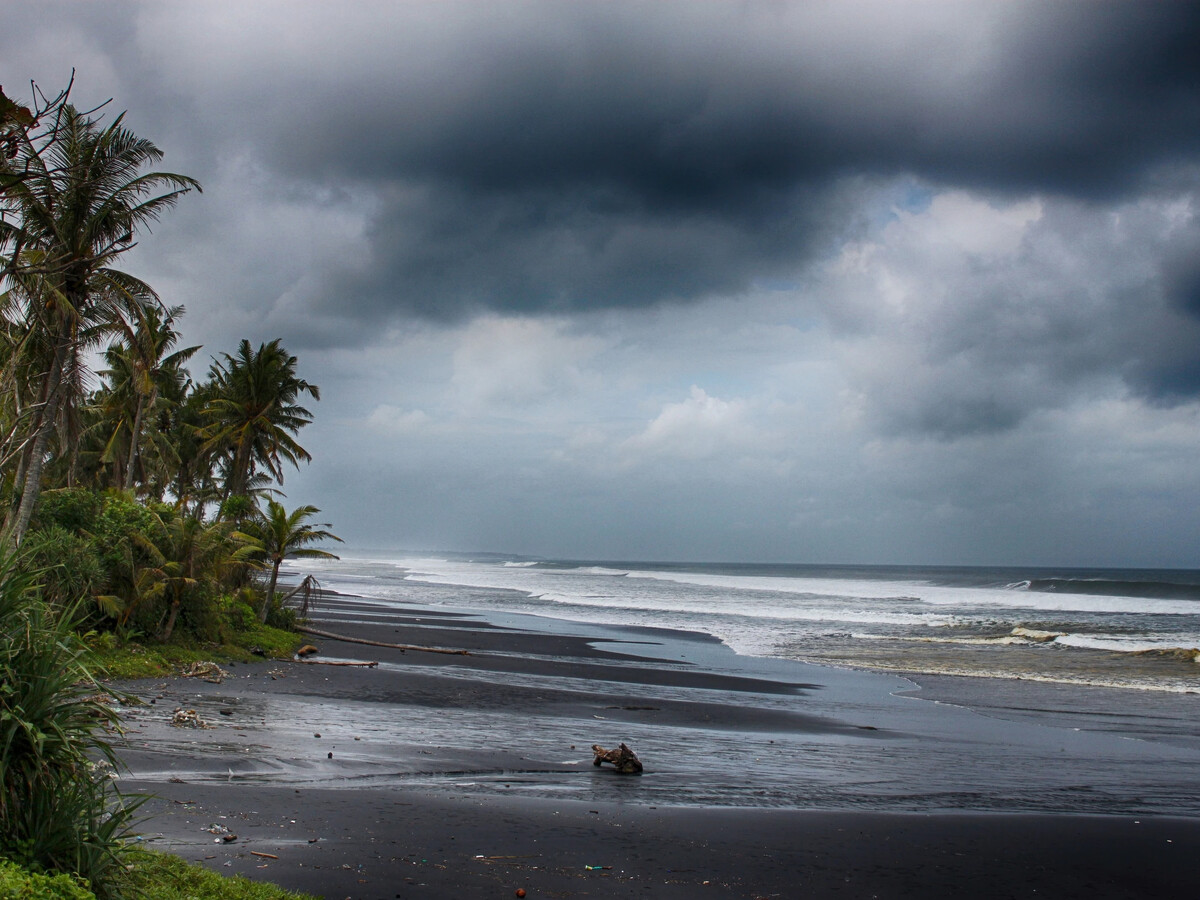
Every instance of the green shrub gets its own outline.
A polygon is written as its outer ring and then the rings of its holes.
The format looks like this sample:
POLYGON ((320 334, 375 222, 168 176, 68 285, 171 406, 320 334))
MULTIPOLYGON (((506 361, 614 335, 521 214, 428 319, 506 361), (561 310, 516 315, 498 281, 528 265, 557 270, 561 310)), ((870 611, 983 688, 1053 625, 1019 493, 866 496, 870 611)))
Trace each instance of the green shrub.
POLYGON ((272 602, 269 606, 265 625, 275 628, 288 631, 294 631, 298 623, 298 611, 292 607, 282 606, 277 602, 272 602))
POLYGON ((234 633, 240 633, 258 624, 257 615, 255 610, 256 596, 252 588, 243 588, 231 595, 227 595, 220 600, 221 612, 226 624, 232 628, 234 633))
POLYGON ((44 491, 39 497, 33 525, 34 529, 58 526, 74 534, 79 534, 92 531, 104 505, 101 493, 88 489, 72 488, 44 491))
POLYGON ((25 571, 36 572, 43 599, 60 609, 82 598, 94 596, 105 582, 104 568, 91 540, 58 524, 51 524, 37 531, 31 531, 21 545, 22 567, 25 571))
POLYGON ((211 642, 220 641, 222 634, 222 614, 211 586, 204 584, 199 584, 182 600, 180 614, 175 633, 178 635, 185 634, 198 641, 211 642))
POLYGON ((96 900, 95 895, 75 878, 65 874, 48 875, 30 871, 8 860, 0 859, 0 900, 96 900))
POLYGON ((109 491, 102 497, 102 510, 95 520, 91 534, 110 581, 117 580, 130 574, 131 562, 139 561, 142 555, 137 552, 134 539, 135 535, 149 536, 161 530, 161 524, 151 511, 137 502, 128 495, 118 491, 109 491))
POLYGON ((100 729, 116 721, 116 713, 97 697, 103 695, 84 661, 88 651, 73 629, 74 607, 55 613, 31 591, 30 577, 17 573, 12 558, 0 560, 0 855, 37 870, 78 874, 88 881, 99 898, 114 896, 111 887, 136 804, 124 802, 98 762, 116 765, 113 754, 100 729))

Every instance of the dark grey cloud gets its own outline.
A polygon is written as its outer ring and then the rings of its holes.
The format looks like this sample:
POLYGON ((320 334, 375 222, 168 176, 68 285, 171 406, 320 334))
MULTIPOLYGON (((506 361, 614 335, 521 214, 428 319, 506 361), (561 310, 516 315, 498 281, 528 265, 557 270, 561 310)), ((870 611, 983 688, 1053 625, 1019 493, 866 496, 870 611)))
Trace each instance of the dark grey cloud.
MULTIPOLYGON (((354 186, 379 200, 365 234, 370 262, 331 272, 313 302, 370 325, 384 311, 454 317, 482 307, 523 311, 628 307, 738 293, 756 281, 793 278, 855 225, 856 179, 912 176, 933 187, 965 187, 1016 196, 1039 192, 1106 202, 1135 192, 1166 166, 1195 160, 1200 143, 1200 3, 997 3, 651 3, 357 4, 331 20, 323 6, 261 3, 238 9, 196 5, 120 4, 101 13, 90 4, 55 5, 65 30, 85 33, 111 61, 115 91, 181 165, 216 171, 229 157, 244 153, 301 191, 354 186)), ((35 28, 37 11, 16 13, 35 28)))
POLYGON ((637 195, 575 189, 476 194, 457 187, 412 192, 399 190, 403 198, 384 197, 384 209, 372 222, 367 235, 376 266, 344 273, 338 294, 355 293, 372 316, 399 306, 441 319, 488 308, 525 312, 632 307, 744 292, 759 280, 794 274, 799 263, 811 256, 812 236, 832 230, 829 218, 836 209, 839 223, 845 222, 845 204, 823 188, 789 190, 790 211, 776 214, 762 209, 703 209, 670 213, 648 209, 637 195))
POLYGON ((1164 167, 1196 159, 1200 138, 1200 15, 1196 4, 1001 4, 941 8, 947 21, 870 22, 875 7, 861 7, 828 35, 809 33, 816 7, 777 5, 528 4, 501 23, 496 15, 419 24, 401 38, 387 67, 305 87, 257 136, 271 165, 317 181, 342 179, 371 185, 382 203, 367 237, 375 263, 349 279, 367 317, 389 308, 450 317, 483 307, 524 311, 634 306, 740 292, 756 280, 794 277, 854 225, 854 179, 911 175, 934 187, 966 187, 1011 196, 1040 193, 1105 202, 1137 192, 1164 167), (304 108, 330 114, 316 125, 304 108))
POLYGON ((295 98, 334 115, 335 127, 312 129, 311 116, 274 116, 277 157, 300 170, 456 184, 481 192, 591 188, 635 195, 647 208, 734 210, 786 187, 851 172, 909 172, 939 183, 1100 196, 1134 186, 1150 166, 1197 153, 1200 116, 1200 5, 1142 3, 1075 4, 975 3, 967 15, 948 4, 942 24, 921 21, 918 7, 900 21, 873 21, 876 4, 846 4, 847 27, 829 34, 809 34, 818 5, 525 4, 497 37, 498 17, 487 15, 402 36, 390 71, 370 73, 371 82, 350 76, 295 98), (412 62, 403 58, 414 44, 432 44, 412 62))
MULTIPOLYGON (((1081 3, 506 3, 354 4, 332 19, 324 6, 294 3, 218 7, 208 4, 53 5, 56 43, 80 50, 85 72, 133 112, 133 124, 168 150, 170 166, 213 183, 205 198, 180 213, 178 244, 215 233, 227 235, 233 264, 212 279, 223 293, 247 295, 237 316, 259 315, 297 346, 361 342, 411 315, 452 322, 485 310, 526 313, 630 309, 740 295, 762 284, 808 284, 813 267, 850 236, 873 233, 889 181, 903 180, 930 194, 960 188, 1004 202, 1037 195, 1056 203, 1025 256, 949 272, 937 258, 922 263, 929 289, 952 283, 952 297, 892 318, 872 295, 856 308, 837 289, 804 301, 804 310, 853 331, 887 335, 906 376, 869 373, 861 381, 881 428, 949 437, 1002 431, 1115 372, 1140 396, 1171 404, 1200 394, 1198 241, 1178 230, 1160 241, 1106 238, 1102 221, 1110 209, 1136 208, 1138 197, 1194 196, 1200 134, 1200 3, 1081 3), (330 253, 294 225, 308 215, 315 233, 341 215, 330 253), (269 263, 235 256, 252 233, 271 248, 269 263), (289 228, 249 217, 270 201, 289 228)), ((6 21, 35 34, 45 13, 21 6, 6 21)))

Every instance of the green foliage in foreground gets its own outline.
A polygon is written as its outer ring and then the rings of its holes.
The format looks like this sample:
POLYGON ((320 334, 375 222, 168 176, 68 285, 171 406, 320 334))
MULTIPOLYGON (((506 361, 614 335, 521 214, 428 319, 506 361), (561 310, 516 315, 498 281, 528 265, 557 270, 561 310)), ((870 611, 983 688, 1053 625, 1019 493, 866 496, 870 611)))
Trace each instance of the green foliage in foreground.
POLYGON ((134 863, 127 876, 127 893, 150 900, 314 900, 308 895, 290 892, 272 884, 253 881, 240 876, 227 877, 169 854, 150 851, 140 851, 131 857, 134 863))
POLYGON ((43 871, 74 873, 86 879, 100 898, 120 896, 109 889, 121 863, 121 855, 137 803, 123 800, 98 762, 116 763, 112 750, 104 737, 104 727, 115 723, 116 713, 100 699, 104 697, 85 662, 87 651, 73 629, 73 609, 56 614, 32 592, 29 579, 15 571, 11 558, 0 560, 0 855, 43 871))
POLYGON ((33 872, 5 859, 0 859, 0 900, 95 900, 95 895, 80 883, 77 879, 65 874, 49 875, 33 872))
MULTIPOLYGON (((125 893, 148 900, 308 900, 308 896, 289 892, 272 884, 255 882, 240 876, 226 877, 171 855, 149 851, 130 854, 131 868, 119 877, 125 893)), ((51 876, 30 871, 0 858, 0 900, 95 900, 95 895, 76 879, 64 874, 51 876)))

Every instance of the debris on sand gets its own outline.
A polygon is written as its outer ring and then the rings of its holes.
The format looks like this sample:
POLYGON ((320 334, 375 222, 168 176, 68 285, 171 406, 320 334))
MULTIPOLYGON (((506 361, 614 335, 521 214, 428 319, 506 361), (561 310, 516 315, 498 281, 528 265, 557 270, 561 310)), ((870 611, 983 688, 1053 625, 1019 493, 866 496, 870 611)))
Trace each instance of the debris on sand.
POLYGON ((209 724, 202 719, 200 717, 194 709, 190 709, 176 708, 171 716, 171 726, 178 727, 209 728, 209 724))
POLYGON ((182 677, 198 677, 211 683, 221 684, 228 673, 220 668, 215 662, 207 661, 196 661, 185 667, 181 672, 182 677))
POLYGON ((621 743, 617 749, 607 750, 599 744, 592 745, 592 749, 595 755, 593 765, 598 767, 605 762, 612 763, 618 772, 622 774, 639 774, 643 772, 643 766, 638 757, 625 743, 621 743))

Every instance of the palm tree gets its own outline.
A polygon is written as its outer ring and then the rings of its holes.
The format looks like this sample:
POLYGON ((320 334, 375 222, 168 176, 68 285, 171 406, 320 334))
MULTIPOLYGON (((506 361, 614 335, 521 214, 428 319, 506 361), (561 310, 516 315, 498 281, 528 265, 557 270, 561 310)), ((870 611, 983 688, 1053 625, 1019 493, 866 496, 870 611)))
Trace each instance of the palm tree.
MULTIPOLYGON (((182 365, 201 348, 196 345, 167 354, 180 336, 172 327, 175 318, 183 313, 183 306, 163 310, 155 305, 136 308, 138 320, 134 327, 121 322, 122 341, 109 346, 104 356, 110 368, 101 373, 108 381, 106 388, 99 393, 97 406, 102 414, 100 424, 107 434, 102 461, 113 468, 113 486, 129 491, 134 487, 145 437, 147 415, 170 413, 161 406, 182 401, 188 376, 182 365)), ((154 441, 155 447, 161 454, 173 456, 173 451, 168 442, 154 441)))
POLYGON ((210 373, 213 395, 205 412, 207 423, 203 432, 206 451, 225 456, 227 476, 224 497, 245 494, 257 469, 260 465, 279 481, 283 481, 283 461, 296 466, 312 457, 292 436, 312 420, 312 414, 296 402, 303 392, 319 401, 319 388, 296 376, 297 360, 282 347, 279 339, 263 344, 255 351, 248 340, 243 339, 236 355, 222 354, 224 362, 214 362, 210 373))
POLYGON ((14 487, 15 504, 7 514, 3 532, 10 544, 18 544, 26 531, 40 488, 46 455, 61 412, 78 397, 85 350, 105 333, 132 304, 157 297, 147 284, 109 266, 132 245, 136 232, 148 226, 198 183, 186 176, 140 170, 162 158, 162 151, 123 126, 123 114, 106 128, 66 103, 40 138, 18 130, 16 154, 0 156, 0 182, 6 187, 0 198, 0 259, 23 330, 21 349, 13 358, 34 364, 36 389, 29 391, 23 408, 21 433, 14 436, 20 448, 14 487))
POLYGON ((214 470, 215 461, 211 453, 204 449, 205 441, 201 433, 206 422, 205 412, 212 394, 212 383, 196 385, 189 381, 185 384, 177 402, 172 404, 168 415, 160 416, 155 429, 172 450, 171 459, 163 460, 162 489, 172 494, 178 509, 200 516, 208 503, 219 502, 221 494, 214 470))
POLYGON ((280 566, 286 558, 316 558, 337 559, 337 555, 308 545, 324 540, 342 541, 339 537, 319 527, 314 527, 306 521, 321 510, 311 505, 303 505, 290 512, 278 501, 267 499, 267 512, 261 513, 247 524, 242 532, 236 532, 234 536, 245 541, 264 563, 269 563, 271 571, 268 588, 259 611, 259 620, 264 623, 274 599, 280 566))
POLYGON ((159 638, 164 641, 170 640, 183 600, 208 581, 211 589, 228 568, 237 564, 254 549, 232 538, 232 529, 223 522, 206 523, 194 516, 177 513, 163 522, 165 527, 156 544, 153 559, 163 573, 163 590, 169 601, 166 619, 160 630, 159 638))

